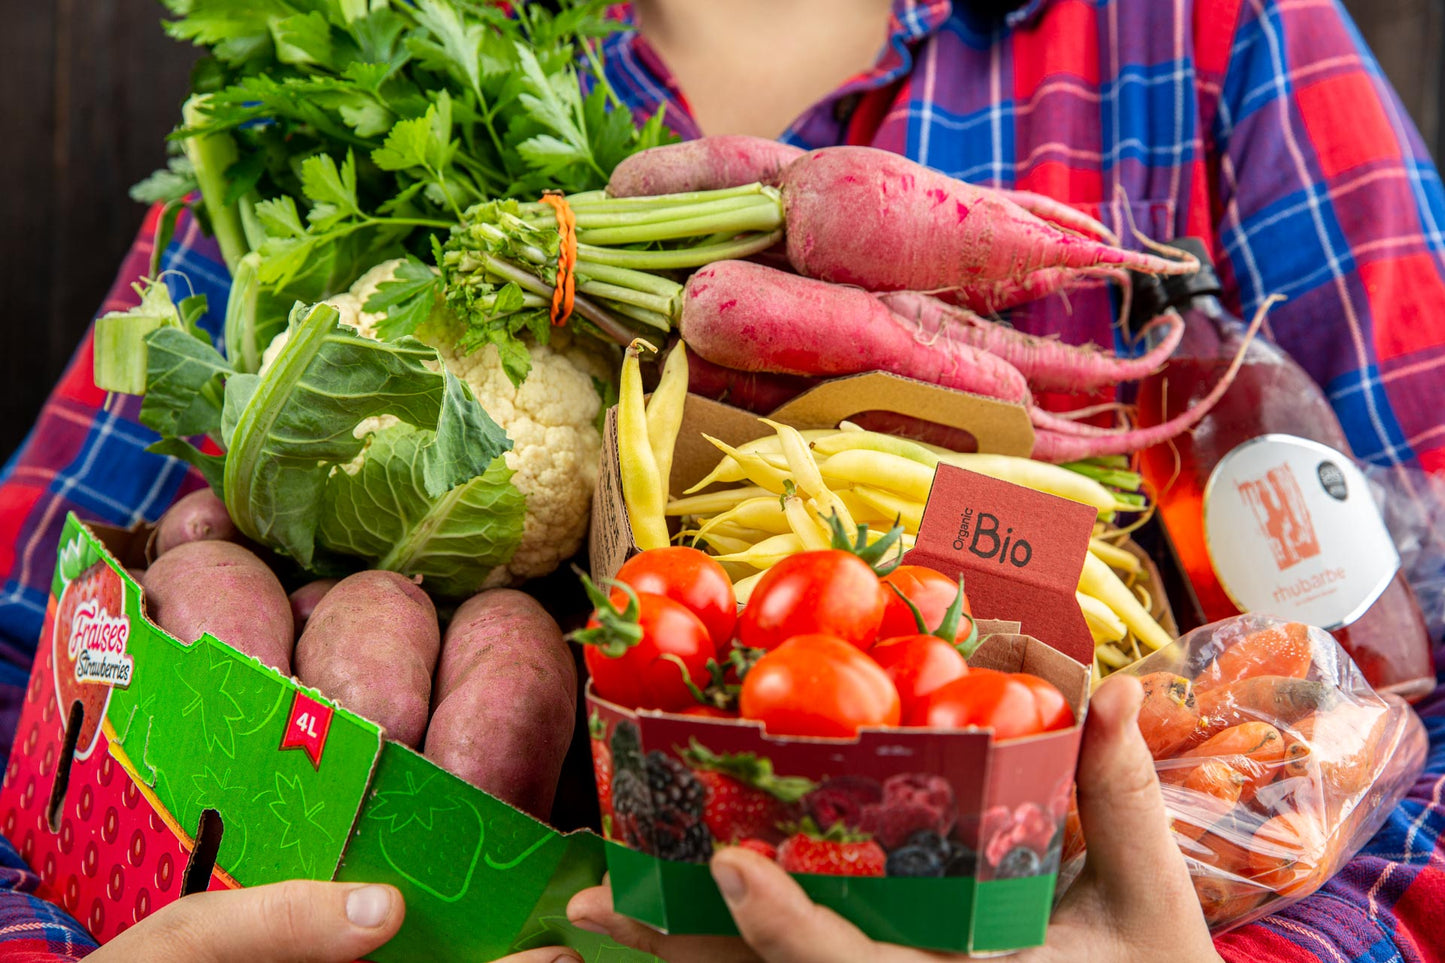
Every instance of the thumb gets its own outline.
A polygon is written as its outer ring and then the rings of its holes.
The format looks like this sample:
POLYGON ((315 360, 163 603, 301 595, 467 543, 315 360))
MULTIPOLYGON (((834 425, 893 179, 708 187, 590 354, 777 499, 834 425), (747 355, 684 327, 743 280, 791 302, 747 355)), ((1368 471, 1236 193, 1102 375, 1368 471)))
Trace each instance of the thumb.
POLYGON ((776 863, 755 852, 738 847, 728 847, 715 853, 710 868, 743 939, 768 963, 814 963, 818 961, 879 960, 882 948, 837 914, 812 902, 802 888, 776 863))
POLYGON ((198 893, 172 903, 112 940, 90 957, 99 963, 144 959, 159 963, 353 963, 387 942, 399 929, 405 913, 402 895, 392 886, 294 880, 252 888, 198 893))
POLYGON ((1151 906, 1160 898, 1162 884, 1176 882, 1185 865, 1172 835, 1152 756, 1136 722, 1144 693, 1137 678, 1119 673, 1104 682, 1091 699, 1080 753, 1077 780, 1079 818, 1087 848, 1087 872, 1123 905, 1151 906))

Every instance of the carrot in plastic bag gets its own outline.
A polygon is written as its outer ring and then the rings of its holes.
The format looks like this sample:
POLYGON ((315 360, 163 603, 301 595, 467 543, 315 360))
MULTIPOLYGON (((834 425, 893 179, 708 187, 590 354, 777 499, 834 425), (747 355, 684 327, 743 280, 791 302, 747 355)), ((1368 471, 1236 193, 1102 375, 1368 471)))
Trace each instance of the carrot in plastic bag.
POLYGON ((1215 735, 1230 727, 1252 721, 1267 721, 1276 726, 1292 724, 1311 712, 1332 706, 1338 699, 1337 691, 1327 682, 1282 676, 1252 676, 1198 693, 1196 703, 1206 738, 1215 735))
POLYGON ((1139 677, 1144 691, 1144 699, 1138 717, 1138 725, 1155 760, 1170 756, 1194 737, 1199 721, 1191 682, 1184 677, 1170 672, 1155 672, 1139 677))
POLYGON ((1208 758, 1205 764, 1218 763, 1238 773, 1241 789, 1239 798, 1247 802, 1253 798, 1258 788, 1274 779, 1286 755, 1286 743, 1279 730, 1265 721, 1245 722, 1227 729, 1184 753, 1185 758, 1198 757, 1208 758))
POLYGON ((1310 669, 1313 659, 1308 626, 1292 622, 1270 626, 1249 634, 1223 650, 1195 680, 1196 687, 1201 690, 1231 683, 1250 677, 1269 676, 1304 678, 1310 669))

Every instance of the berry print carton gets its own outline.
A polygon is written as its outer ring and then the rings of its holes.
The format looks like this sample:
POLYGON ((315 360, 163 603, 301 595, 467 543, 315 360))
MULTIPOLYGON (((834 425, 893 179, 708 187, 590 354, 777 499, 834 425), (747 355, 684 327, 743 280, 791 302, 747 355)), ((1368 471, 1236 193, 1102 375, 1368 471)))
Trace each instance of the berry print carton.
POLYGON ((816 901, 833 908, 878 940, 954 952, 999 953, 1042 944, 1052 903, 1089 685, 1093 640, 1074 596, 1095 515, 1093 508, 947 466, 935 476, 916 545, 904 560, 962 577, 984 639, 970 665, 1040 675, 1064 693, 1078 721, 1069 729, 995 743, 989 730, 863 729, 855 740, 772 737, 757 723, 628 710, 588 693, 588 707, 612 889, 618 910, 671 933, 724 934, 737 932, 705 864, 717 846, 740 843, 778 860, 816 901))
POLYGON ((302 878, 394 883, 403 891, 408 909, 403 930, 371 960, 476 961, 535 946, 566 944, 589 960, 652 960, 568 925, 563 908, 573 892, 599 882, 604 868, 603 841, 592 833, 561 834, 433 765, 370 722, 209 636, 185 646, 146 619, 141 589, 123 566, 142 558, 147 532, 87 527, 72 515, 67 521, 41 639, 0 797, 0 827, 42 879, 38 895, 62 905, 102 943, 185 893, 302 878))

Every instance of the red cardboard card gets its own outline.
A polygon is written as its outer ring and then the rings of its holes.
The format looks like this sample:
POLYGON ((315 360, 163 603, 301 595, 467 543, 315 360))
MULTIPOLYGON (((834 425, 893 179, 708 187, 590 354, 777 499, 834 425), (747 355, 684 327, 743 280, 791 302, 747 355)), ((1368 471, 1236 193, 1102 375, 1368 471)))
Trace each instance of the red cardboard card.
POLYGON ((970 606, 976 618, 1019 621, 1022 632, 1039 639, 1084 665, 1093 663, 1093 639, 1075 596, 1097 513, 1093 507, 947 465, 938 466, 913 550, 904 558, 907 563, 931 566, 945 572, 962 572, 970 606))

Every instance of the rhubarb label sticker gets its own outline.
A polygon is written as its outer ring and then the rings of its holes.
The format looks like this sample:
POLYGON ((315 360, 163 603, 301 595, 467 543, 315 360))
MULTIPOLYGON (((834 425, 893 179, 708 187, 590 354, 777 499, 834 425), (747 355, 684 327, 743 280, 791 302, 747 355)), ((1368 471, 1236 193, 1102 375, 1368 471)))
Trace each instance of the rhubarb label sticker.
POLYGON ((1209 477, 1204 493, 1203 520, 1209 555, 1221 585, 1241 610, 1283 617, 1333 630, 1352 623, 1363 615, 1393 580, 1401 561, 1363 476, 1347 455, 1315 442, 1287 435, 1265 435, 1240 445, 1223 458, 1209 477))

